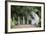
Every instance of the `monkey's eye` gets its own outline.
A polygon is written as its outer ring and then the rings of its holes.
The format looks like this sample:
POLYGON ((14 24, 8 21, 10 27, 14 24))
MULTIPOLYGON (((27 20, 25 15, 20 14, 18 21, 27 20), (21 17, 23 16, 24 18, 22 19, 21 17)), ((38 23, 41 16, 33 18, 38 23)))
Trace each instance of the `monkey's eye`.
POLYGON ((31 14, 31 18, 34 19, 34 18, 31 14))

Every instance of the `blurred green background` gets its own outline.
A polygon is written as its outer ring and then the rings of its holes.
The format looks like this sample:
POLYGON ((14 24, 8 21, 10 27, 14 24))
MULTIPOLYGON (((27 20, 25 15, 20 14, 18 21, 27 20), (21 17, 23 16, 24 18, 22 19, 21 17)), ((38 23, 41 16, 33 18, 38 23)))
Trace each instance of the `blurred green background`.
MULTIPOLYGON (((32 11, 36 12, 38 15, 41 21, 41 7, 39 6, 23 6, 11 5, 11 24, 13 25, 17 25, 18 18, 16 17, 20 16, 22 21, 22 17, 25 16, 25 21, 27 21, 27 19, 26 19, 28 14, 31 14, 32 11), (38 11, 37 12, 37 10, 38 10, 38 11)), ((39 25, 41 28, 41 22, 40 20, 39 25)))

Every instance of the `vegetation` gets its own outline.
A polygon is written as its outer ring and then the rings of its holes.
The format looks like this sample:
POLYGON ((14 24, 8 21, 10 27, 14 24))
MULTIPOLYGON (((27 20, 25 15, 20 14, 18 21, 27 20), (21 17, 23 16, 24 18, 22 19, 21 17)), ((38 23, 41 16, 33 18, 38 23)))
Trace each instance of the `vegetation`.
MULTIPOLYGON (((21 21, 23 16, 24 16, 26 21, 27 21, 26 17, 27 19, 27 15, 31 15, 32 10, 33 11, 37 13, 41 20, 41 7, 37 6, 18 6, 12 5, 11 8, 11 20, 15 23, 13 24, 18 24, 16 23, 18 19, 17 17, 20 16, 21 17, 21 21), (13 18, 14 16, 14 20, 13 18), (37 10, 38 10, 38 11, 37 12, 37 10)), ((41 22, 40 21, 40 23, 41 23, 41 22)))

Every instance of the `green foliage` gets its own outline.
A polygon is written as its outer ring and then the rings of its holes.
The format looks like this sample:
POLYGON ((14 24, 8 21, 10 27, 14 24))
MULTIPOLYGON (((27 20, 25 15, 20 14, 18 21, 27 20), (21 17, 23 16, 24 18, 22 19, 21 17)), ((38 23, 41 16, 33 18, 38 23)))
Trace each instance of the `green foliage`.
POLYGON ((17 23, 17 22, 13 16, 13 21, 11 18, 11 22, 12 26, 16 25, 17 23))
MULTIPOLYGON (((27 21, 26 17, 27 19, 27 15, 31 15, 31 13, 32 11, 37 13, 41 20, 41 7, 39 6, 16 6, 18 5, 14 6, 16 5, 11 5, 11 15, 12 23, 13 21, 15 25, 16 23, 18 18, 16 17, 20 16, 21 17, 21 21, 23 16, 25 17, 25 23, 27 21), (13 17, 14 17, 14 18, 13 19, 13 17)), ((40 23, 39 23, 40 25, 42 24, 40 23)))
POLYGON ((40 8, 42 7, 39 7, 35 6, 37 7, 33 6, 13 6, 12 4, 11 8, 11 12, 13 16, 15 13, 18 17, 18 15, 21 16, 25 16, 23 15, 28 16, 26 15, 31 14, 31 11, 35 11, 33 12, 37 11, 35 9, 39 10, 40 11, 42 10, 40 8))
POLYGON ((41 27, 41 19, 39 20, 40 22, 38 24, 39 27, 41 27))

